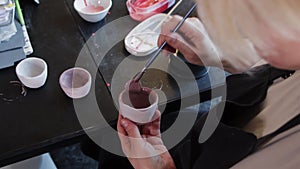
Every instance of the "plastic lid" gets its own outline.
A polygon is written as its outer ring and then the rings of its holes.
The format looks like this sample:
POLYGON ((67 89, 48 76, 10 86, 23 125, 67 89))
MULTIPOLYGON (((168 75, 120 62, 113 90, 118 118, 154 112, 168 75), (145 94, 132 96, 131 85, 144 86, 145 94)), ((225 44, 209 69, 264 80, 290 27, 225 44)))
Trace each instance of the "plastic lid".
POLYGON ((165 18, 169 16, 165 14, 157 14, 153 16, 142 22, 133 29, 126 37, 124 41, 126 50, 133 55, 138 56, 146 56, 152 53, 156 50, 158 49, 157 42, 161 31, 161 27, 160 25, 162 20, 167 19, 165 18))
POLYGON ((0 10, 0 27, 3 26, 5 26, 11 24, 13 20, 13 10, 8 11, 1 9, 0 10))
POLYGON ((0 0, 0 5, 7 5, 9 2, 9 0, 0 0))

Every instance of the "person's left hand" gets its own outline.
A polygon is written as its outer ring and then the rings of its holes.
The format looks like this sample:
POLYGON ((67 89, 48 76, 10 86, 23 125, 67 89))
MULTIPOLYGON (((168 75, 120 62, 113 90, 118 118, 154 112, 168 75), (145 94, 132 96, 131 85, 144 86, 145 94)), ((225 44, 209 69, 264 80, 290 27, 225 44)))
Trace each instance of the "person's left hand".
POLYGON ((120 114, 119 117, 117 127, 123 151, 135 169, 141 169, 139 168, 148 169, 162 169, 175 168, 174 162, 166 148, 163 143, 161 138, 160 127, 160 112, 157 110, 154 117, 155 120, 147 124, 140 126, 138 126, 134 123, 129 120, 124 118, 120 114))

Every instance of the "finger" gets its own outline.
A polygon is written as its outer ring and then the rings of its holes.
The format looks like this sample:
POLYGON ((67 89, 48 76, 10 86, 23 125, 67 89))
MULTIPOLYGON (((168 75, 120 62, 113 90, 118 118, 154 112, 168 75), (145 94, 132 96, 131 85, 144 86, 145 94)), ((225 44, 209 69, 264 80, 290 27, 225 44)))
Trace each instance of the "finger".
POLYGON ((189 17, 191 18, 187 18, 185 22, 186 22, 186 26, 188 27, 192 27, 201 31, 202 32, 206 31, 205 30, 204 26, 200 20, 198 19, 200 18, 193 17, 189 17))
POLYGON ((192 46, 187 43, 189 42, 186 42, 182 36, 177 33, 172 33, 165 37, 165 38, 169 46, 170 46, 175 49, 177 49, 185 56, 194 56, 196 55, 193 50, 192 46))
POLYGON ((160 35, 158 41, 158 46, 161 46, 166 40, 167 44, 164 48, 166 50, 172 53, 175 53, 177 48, 183 55, 195 55, 195 54, 192 49, 191 45, 189 45, 183 37, 177 33, 172 33, 168 35, 160 35))
MULTIPOLYGON (((184 35, 191 35, 192 31, 197 30, 204 30, 204 26, 203 25, 199 19, 195 17, 190 17, 185 20, 183 24, 182 24, 177 32, 184 35)), ((161 34, 167 35, 173 32, 176 26, 180 23, 183 18, 181 16, 175 15, 169 21, 162 25, 161 32, 161 34)))
POLYGON ((169 54, 173 54, 176 53, 176 49, 175 49, 168 45, 167 45, 163 48, 162 52, 162 56, 163 56, 167 57, 171 55, 169 54))
POLYGON ((161 31, 161 35, 159 37, 158 42, 158 46, 161 46, 166 40, 165 36, 166 36, 172 32, 173 32, 173 31, 176 26, 180 21, 182 18, 181 16, 175 15, 176 16, 172 16, 168 21, 163 24, 162 23, 161 31))
POLYGON ((156 119, 150 123, 145 125, 143 129, 145 129, 142 131, 146 133, 143 134, 148 134, 150 136, 156 136, 160 135, 160 128, 161 114, 159 110, 158 109, 155 113, 155 114, 153 118, 154 119, 156 119))
POLYGON ((159 136, 161 134, 160 130, 161 116, 159 111, 157 111, 157 116, 156 121, 155 119, 152 123, 152 125, 149 131, 152 136, 159 136))
POLYGON ((152 126, 156 129, 160 130, 161 115, 160 111, 158 110, 156 110, 154 117, 155 120, 152 122, 152 126))
POLYGON ((178 15, 175 15, 170 18, 172 19, 170 19, 162 25, 161 30, 161 34, 167 34, 171 33, 182 19, 182 17, 178 15))
POLYGON ((120 134, 127 135, 126 131, 124 129, 121 124, 121 120, 124 118, 119 114, 117 125, 117 129, 120 134))
POLYGON ((118 134, 121 144, 122 148, 124 152, 127 152, 128 148, 129 150, 131 146, 130 141, 125 130, 122 126, 121 124, 121 120, 124 118, 119 114, 117 125, 118 134))
POLYGON ((176 52, 176 49, 175 49, 169 45, 167 44, 164 49, 166 49, 169 53, 173 53, 172 54, 176 52))
POLYGON ((164 41, 166 41, 165 38, 165 36, 171 33, 182 18, 181 16, 175 15, 176 16, 172 16, 168 21, 163 24, 162 23, 161 31, 161 35, 159 37, 158 42, 158 46, 161 46, 164 41))
POLYGON ((120 123, 122 127, 125 131, 127 134, 127 136, 135 138, 141 138, 141 136, 138 126, 132 122, 127 119, 123 118, 124 119, 121 119, 120 123))
MULTIPOLYGON (((158 44, 156 44, 160 47, 166 40, 167 42, 167 36, 169 35, 165 35, 161 34, 158 39, 158 44)), ((162 49, 166 50, 163 52, 169 53, 167 52, 171 53, 175 53, 176 51, 177 50, 168 44, 166 44, 166 46, 162 49)))

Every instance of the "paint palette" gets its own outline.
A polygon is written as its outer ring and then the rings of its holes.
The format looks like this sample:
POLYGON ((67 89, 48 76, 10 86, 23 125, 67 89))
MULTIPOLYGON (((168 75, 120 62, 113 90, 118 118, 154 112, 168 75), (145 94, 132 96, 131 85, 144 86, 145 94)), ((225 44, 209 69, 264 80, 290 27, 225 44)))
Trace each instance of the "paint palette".
POLYGON ((142 22, 133 29, 126 37, 124 41, 126 50, 133 55, 138 56, 146 56, 152 53, 156 50, 158 49, 157 43, 159 36, 161 32, 161 25, 162 21, 166 19, 169 16, 165 14, 157 14, 142 22))
POLYGON ((127 0, 126 4, 130 15, 132 18, 138 21, 142 21, 156 14, 161 13, 168 9, 170 7, 175 3, 175 0, 127 0))

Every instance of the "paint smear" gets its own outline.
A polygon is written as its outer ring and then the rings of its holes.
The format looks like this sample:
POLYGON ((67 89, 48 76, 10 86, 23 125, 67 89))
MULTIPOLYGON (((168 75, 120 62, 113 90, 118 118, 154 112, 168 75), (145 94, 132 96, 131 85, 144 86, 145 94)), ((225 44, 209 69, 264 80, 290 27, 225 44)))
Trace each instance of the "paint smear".
POLYGON ((83 8, 82 7, 82 11, 88 13, 95 13, 103 11, 105 8, 102 6, 96 6, 98 7, 92 6, 87 6, 83 8))
POLYGON ((149 107, 151 104, 149 100, 150 94, 152 90, 150 88, 142 87, 140 81, 136 81, 132 80, 130 83, 129 88, 129 96, 131 103, 132 104, 134 108, 139 108, 137 109, 149 107))

